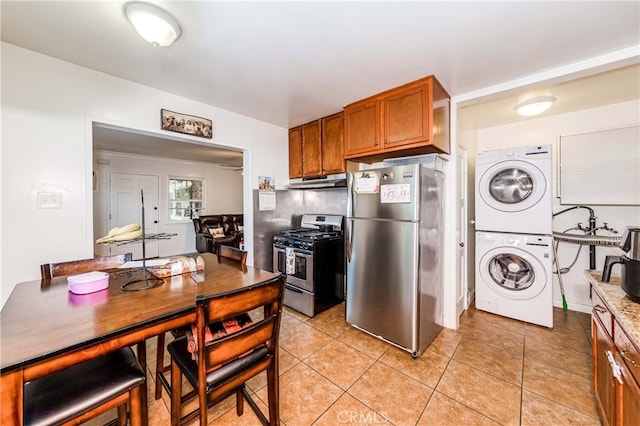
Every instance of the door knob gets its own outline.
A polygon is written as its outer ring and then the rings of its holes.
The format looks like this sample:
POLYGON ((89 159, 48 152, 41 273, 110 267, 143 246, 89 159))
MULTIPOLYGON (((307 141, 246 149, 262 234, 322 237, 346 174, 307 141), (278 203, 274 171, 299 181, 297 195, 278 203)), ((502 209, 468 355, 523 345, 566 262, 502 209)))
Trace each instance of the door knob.
POLYGON ((157 224, 159 222, 156 220, 154 220, 154 224, 157 224))

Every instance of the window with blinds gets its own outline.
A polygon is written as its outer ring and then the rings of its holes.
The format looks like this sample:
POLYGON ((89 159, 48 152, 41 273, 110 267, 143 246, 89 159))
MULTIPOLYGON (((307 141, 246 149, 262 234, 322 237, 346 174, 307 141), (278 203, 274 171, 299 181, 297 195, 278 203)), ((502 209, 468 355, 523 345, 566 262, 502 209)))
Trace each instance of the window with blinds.
POLYGON ((640 125, 587 133, 560 136, 559 151, 559 195, 561 204, 620 205, 640 205, 640 125))

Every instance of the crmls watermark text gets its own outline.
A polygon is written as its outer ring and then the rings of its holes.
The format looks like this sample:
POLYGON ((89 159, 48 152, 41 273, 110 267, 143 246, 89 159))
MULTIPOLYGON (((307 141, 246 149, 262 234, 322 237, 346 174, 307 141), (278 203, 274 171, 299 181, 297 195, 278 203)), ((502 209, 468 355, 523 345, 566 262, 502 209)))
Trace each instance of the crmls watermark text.
POLYGON ((346 410, 338 412, 338 422, 345 424, 385 424, 389 423, 389 422, 386 416, 386 412, 378 413, 371 411, 355 411, 346 410))

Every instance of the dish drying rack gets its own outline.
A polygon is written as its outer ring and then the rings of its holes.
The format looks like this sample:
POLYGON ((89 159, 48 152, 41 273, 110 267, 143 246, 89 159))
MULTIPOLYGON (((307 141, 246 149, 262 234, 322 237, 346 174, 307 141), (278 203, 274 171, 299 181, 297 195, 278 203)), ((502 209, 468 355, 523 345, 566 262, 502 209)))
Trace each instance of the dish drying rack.
POLYGON ((145 228, 145 212, 143 191, 141 188, 141 203, 142 223, 141 227, 142 231, 142 236, 134 239, 118 242, 115 244, 118 246, 135 243, 142 243, 142 265, 139 271, 135 274, 126 282, 120 287, 124 291, 137 291, 149 289, 159 286, 165 281, 158 277, 147 269, 146 260, 146 242, 150 240, 167 240, 178 234, 172 233, 157 233, 146 235, 145 228), (138 284, 143 282, 144 285, 138 284))

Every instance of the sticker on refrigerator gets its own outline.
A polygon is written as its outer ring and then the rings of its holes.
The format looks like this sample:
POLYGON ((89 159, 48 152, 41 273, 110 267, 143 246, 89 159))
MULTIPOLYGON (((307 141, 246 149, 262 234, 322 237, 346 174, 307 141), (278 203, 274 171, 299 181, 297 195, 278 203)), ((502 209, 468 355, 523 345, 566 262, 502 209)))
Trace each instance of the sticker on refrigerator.
POLYGON ((411 184, 390 184, 388 185, 382 185, 380 193, 381 195, 381 203, 411 203, 411 184))
POLYGON ((379 177, 377 172, 363 172, 361 173, 356 173, 355 178, 354 193, 379 193, 379 177))

